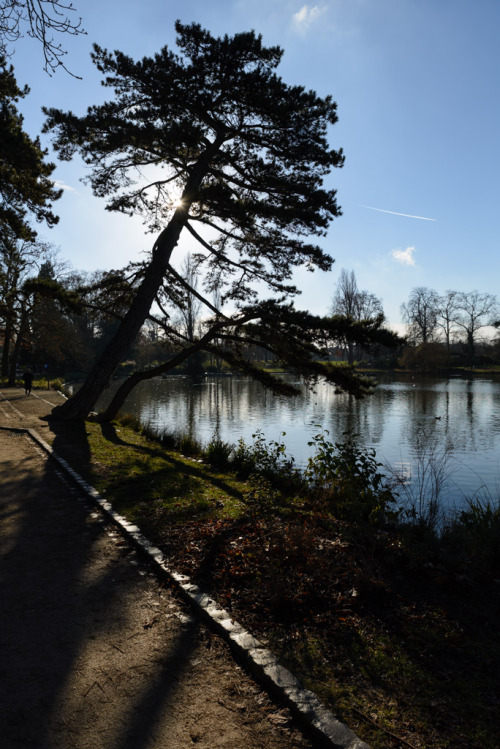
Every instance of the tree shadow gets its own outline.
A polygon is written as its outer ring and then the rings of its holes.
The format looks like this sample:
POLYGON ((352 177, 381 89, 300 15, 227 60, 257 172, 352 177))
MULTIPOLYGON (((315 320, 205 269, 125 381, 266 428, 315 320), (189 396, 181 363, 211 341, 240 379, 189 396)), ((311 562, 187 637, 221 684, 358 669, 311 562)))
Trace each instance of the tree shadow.
MULTIPOLYGON (((24 741, 43 746, 53 706, 69 671, 80 639, 78 630, 83 612, 81 603, 75 595, 81 570, 89 557, 93 543, 93 534, 85 527, 85 510, 71 498, 69 503, 63 497, 53 465, 48 461, 44 476, 33 470, 26 455, 9 466, 12 480, 2 480, 2 542, 8 551, 2 555, 0 582, 2 591, 1 628, 3 642, 10 646, 4 648, 3 663, 3 695, 0 707, 4 718, 4 739, 8 746, 24 741), (5 523, 6 515, 10 515, 10 523, 5 523)), ((9 439, 27 440, 20 436, 9 439)))
POLYGON ((54 440, 52 446, 55 452, 72 466, 78 466, 78 471, 88 480, 91 474, 91 456, 86 423, 81 421, 69 422, 64 422, 49 418, 50 429, 54 435, 54 440))
POLYGON ((235 499, 242 500, 243 498, 242 492, 236 489, 230 484, 223 480, 211 474, 207 466, 203 468, 199 468, 193 465, 189 465, 160 449, 135 444, 122 439, 113 425, 108 423, 104 423, 100 425, 103 437, 108 441, 114 444, 130 448, 139 455, 146 455, 152 458, 159 458, 173 467, 178 471, 182 473, 199 479, 209 483, 222 490, 235 499))
POLYGON ((196 648, 199 623, 192 620, 178 635, 170 648, 169 655, 164 659, 162 667, 154 681, 138 696, 133 713, 116 744, 117 749, 138 749, 149 745, 151 734, 158 719, 163 713, 167 712, 173 698, 181 683, 191 656, 196 648))
MULTIPOLYGON (((68 699, 68 688, 80 668, 86 669, 85 657, 92 641, 108 631, 106 627, 129 616, 123 586, 118 585, 120 574, 132 585, 137 572, 127 559, 108 562, 102 559, 103 523, 89 518, 89 508, 75 496, 70 485, 62 483, 58 469, 50 459, 40 472, 39 457, 25 436, 9 434, 8 439, 18 441, 18 449, 11 449, 12 460, 0 463, 0 514, 2 521, 0 532, 0 642, 2 646, 2 688, 0 692, 0 709, 3 724, 2 747, 27 746, 47 747, 54 745, 54 729, 68 699)), ((152 671, 151 676, 120 710, 120 719, 101 745, 121 749, 138 749, 149 744, 151 728, 167 708, 180 685, 197 641, 199 624, 193 622, 167 641, 159 643, 162 653, 161 665, 152 671)), ((69 462, 76 451, 79 465, 89 462, 90 453, 84 425, 51 424, 55 434, 54 449, 69 462)), ((80 708, 74 729, 85 731, 89 698, 85 693, 79 696, 80 708)), ((58 740, 63 739, 65 726, 59 728, 58 740)))

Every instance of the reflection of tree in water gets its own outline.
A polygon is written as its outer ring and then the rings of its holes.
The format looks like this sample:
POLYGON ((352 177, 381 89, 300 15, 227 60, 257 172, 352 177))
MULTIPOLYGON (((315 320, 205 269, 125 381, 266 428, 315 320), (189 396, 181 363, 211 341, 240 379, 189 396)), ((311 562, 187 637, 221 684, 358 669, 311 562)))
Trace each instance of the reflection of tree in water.
POLYGON ((405 404, 406 415, 402 420, 401 445, 408 444, 409 461, 421 471, 424 465, 433 469, 446 463, 446 469, 457 486, 452 492, 469 495, 475 491, 469 487, 487 480, 487 472, 491 470, 485 457, 491 451, 500 427, 500 416, 496 429, 491 414, 495 411, 494 394, 495 383, 487 383, 476 380, 449 379, 435 382, 431 387, 425 382, 416 382, 416 387, 409 392, 405 404))
POLYGON ((328 409, 324 413, 329 414, 325 424, 330 433, 331 441, 343 441, 345 434, 355 435, 362 444, 378 445, 382 440, 386 420, 390 413, 391 402, 394 398, 394 394, 389 391, 376 390, 371 394, 362 399, 358 399, 351 395, 345 394, 338 394, 332 404, 331 394, 328 394, 329 400, 328 409))
POLYGON ((125 408, 160 430, 186 432, 207 443, 217 429, 223 441, 236 442, 241 437, 251 443, 253 434, 260 428, 267 439, 278 439, 283 431, 288 452, 299 462, 304 462, 310 452, 307 444, 320 425, 329 431, 329 439, 334 442, 343 440, 345 432, 349 430, 358 436, 360 444, 376 448, 378 459, 394 465, 400 464, 405 472, 423 446, 422 438, 423 432, 439 454, 452 452, 450 461, 457 470, 453 480, 469 495, 475 491, 479 476, 494 488, 499 471, 498 446, 500 439, 500 385, 492 380, 417 378, 384 378, 373 394, 362 400, 343 394, 335 394, 334 389, 321 382, 312 390, 303 389, 302 394, 294 398, 275 396, 257 383, 238 377, 211 377, 194 386, 188 378, 177 377, 153 380, 138 387, 125 408))
POLYGON ((326 421, 326 427, 330 432, 330 439, 335 442, 344 440, 345 435, 348 434, 359 437, 361 441, 370 441, 371 425, 371 421, 366 404, 350 395, 342 394, 328 410, 328 417, 326 421))
POLYGON ((401 441, 409 443, 411 452, 415 453, 421 450, 423 433, 430 436, 442 419, 442 412, 441 393, 431 390, 426 384, 416 382, 414 387, 409 388, 406 393, 405 406, 406 415, 403 420, 402 425, 405 438, 401 441))
POLYGON ((470 379, 467 382, 466 415, 469 427, 471 442, 475 448, 475 444, 474 413, 474 398, 473 383, 470 379))
POLYGON ((223 389, 222 384, 220 379, 216 379, 206 390, 206 397, 207 411, 213 430, 212 436, 217 439, 220 439, 221 435, 220 436, 221 419, 227 422, 228 410, 231 411, 231 405, 232 399, 230 389, 226 388, 223 389))

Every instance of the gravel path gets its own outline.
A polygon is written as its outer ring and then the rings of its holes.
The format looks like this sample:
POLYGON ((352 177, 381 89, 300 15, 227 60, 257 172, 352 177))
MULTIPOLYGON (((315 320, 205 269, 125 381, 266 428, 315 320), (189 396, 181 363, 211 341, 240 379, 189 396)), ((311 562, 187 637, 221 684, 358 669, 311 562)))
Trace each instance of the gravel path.
POLYGON ((174 749, 188 747, 229 747, 237 749, 312 747, 294 726, 285 710, 278 709, 233 660, 226 645, 195 620, 174 595, 156 577, 126 541, 76 494, 40 449, 25 435, 12 431, 20 427, 35 428, 48 443, 52 441, 51 427, 42 419, 61 398, 56 392, 40 391, 27 398, 21 389, 0 390, 0 459, 0 704, 2 749, 13 747, 119 749, 174 749))

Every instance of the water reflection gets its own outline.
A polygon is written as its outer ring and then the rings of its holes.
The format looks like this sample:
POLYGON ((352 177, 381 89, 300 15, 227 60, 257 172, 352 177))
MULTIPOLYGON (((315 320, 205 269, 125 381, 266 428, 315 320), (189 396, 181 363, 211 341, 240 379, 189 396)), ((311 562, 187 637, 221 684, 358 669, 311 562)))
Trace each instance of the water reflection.
MULTIPOLYGON (((453 463, 453 481, 448 489, 450 503, 463 502, 464 497, 483 491, 495 497, 499 494, 500 402, 500 382, 486 378, 469 380, 458 378, 442 379, 384 376, 372 395, 360 401, 346 394, 336 394, 333 387, 321 381, 312 391, 302 386, 300 395, 290 398, 274 395, 249 379, 234 377, 211 377, 195 385, 185 377, 159 378, 140 384, 129 397, 124 409, 160 430, 184 432, 207 442, 216 433, 224 440, 235 443, 241 437, 249 442, 257 430, 262 430, 268 439, 278 439, 284 431, 288 451, 300 465, 305 463, 312 449, 307 444, 319 427, 327 429, 333 441, 341 440, 346 432, 355 433, 366 446, 375 448, 378 459, 408 469, 414 462, 424 436, 435 444, 438 450, 450 452, 453 463)), ((104 406, 112 394, 112 386, 100 405, 104 406)))

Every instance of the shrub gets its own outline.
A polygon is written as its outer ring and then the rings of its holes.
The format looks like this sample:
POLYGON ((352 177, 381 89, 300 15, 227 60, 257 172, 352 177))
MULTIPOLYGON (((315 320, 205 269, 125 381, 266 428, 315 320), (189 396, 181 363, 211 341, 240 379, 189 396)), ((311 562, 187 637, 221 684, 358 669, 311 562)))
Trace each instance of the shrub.
POLYGON ((177 432, 173 431, 169 431, 165 430, 159 437, 159 441, 162 446, 168 450, 174 450, 178 449, 180 441, 180 436, 177 432))
MULTIPOLYGON (((262 432, 259 430, 252 435, 253 445, 247 445, 241 438, 234 452, 231 464, 241 477, 247 478, 254 473, 268 480, 272 486, 288 493, 299 491, 303 484, 302 476, 295 464, 294 458, 287 456, 285 444, 281 441, 271 440, 267 442, 262 432)), ((283 438, 286 433, 282 433, 283 438)))
POLYGON ((201 455, 203 451, 200 442, 195 438, 188 434, 184 434, 179 437, 179 443, 178 448, 180 453, 187 457, 197 457, 201 455))
POLYGON ((120 413, 117 419, 118 423, 124 427, 127 427, 139 433, 142 433, 144 428, 138 417, 135 416, 129 413, 120 413))
POLYGON ((414 348, 410 346, 404 350, 398 364, 405 369, 418 370, 426 372, 434 371, 442 369, 447 365, 448 359, 446 350, 442 344, 434 343, 424 343, 414 348))
POLYGON ((240 438, 235 449, 234 448, 231 464, 233 469, 236 471, 240 478, 246 479, 250 475, 256 471, 256 462, 251 447, 246 444, 243 438, 240 438))
POLYGON ((375 460, 375 450, 359 448, 352 435, 347 435, 347 439, 342 443, 332 443, 327 439, 328 431, 317 433, 309 444, 315 447, 315 453, 308 461, 305 476, 313 493, 313 497, 327 503, 328 507, 338 518, 361 522, 379 522, 395 518, 398 513, 390 507, 396 502, 396 498, 384 474, 379 470, 382 465, 375 460))
POLYGON ((222 440, 217 436, 214 435, 204 451, 204 457, 206 461, 212 468, 217 469, 224 470, 229 468, 231 463, 231 455, 233 452, 233 445, 222 440))
POLYGON ((489 499, 482 498, 467 501, 467 508, 459 512, 457 517, 444 528, 441 537, 442 552, 446 556, 445 563, 460 573, 466 574, 474 578, 483 578, 487 577, 498 578, 500 574, 500 502, 495 503, 489 499))

